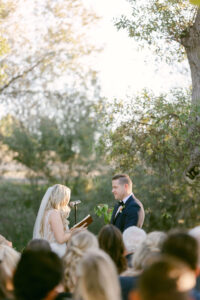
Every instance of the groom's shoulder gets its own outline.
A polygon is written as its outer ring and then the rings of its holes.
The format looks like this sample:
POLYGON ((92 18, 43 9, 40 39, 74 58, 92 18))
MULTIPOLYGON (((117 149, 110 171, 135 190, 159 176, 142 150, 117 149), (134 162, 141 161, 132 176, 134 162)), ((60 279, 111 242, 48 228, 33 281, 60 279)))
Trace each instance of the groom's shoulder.
POLYGON ((131 195, 128 200, 127 202, 128 206, 136 207, 135 206, 143 207, 143 205, 139 199, 138 199, 133 195, 131 195))

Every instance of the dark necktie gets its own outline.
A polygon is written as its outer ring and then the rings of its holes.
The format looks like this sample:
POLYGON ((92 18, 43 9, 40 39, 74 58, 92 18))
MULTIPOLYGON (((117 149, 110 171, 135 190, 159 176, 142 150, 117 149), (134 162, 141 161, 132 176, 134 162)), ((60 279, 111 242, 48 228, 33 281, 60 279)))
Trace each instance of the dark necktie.
POLYGON ((118 203, 118 207, 123 206, 125 205, 123 201, 119 201, 118 203))

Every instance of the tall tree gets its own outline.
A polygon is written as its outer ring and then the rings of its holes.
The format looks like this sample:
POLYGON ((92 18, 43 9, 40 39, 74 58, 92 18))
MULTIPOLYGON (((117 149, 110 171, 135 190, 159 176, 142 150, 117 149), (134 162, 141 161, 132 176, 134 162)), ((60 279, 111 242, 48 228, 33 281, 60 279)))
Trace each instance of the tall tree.
POLYGON ((29 120, 31 115, 39 115, 43 113, 51 114, 57 103, 69 103, 71 95, 73 99, 76 92, 76 99, 84 95, 85 97, 94 98, 98 89, 96 85, 96 72, 92 65, 92 58, 98 48, 90 40, 91 29, 98 20, 98 17, 92 11, 87 8, 81 0, 37 1, 18 0, 13 3, 12 10, 9 11, 7 17, 2 25, 2 30, 4 30, 4 35, 9 39, 10 53, 6 56, 2 62, 7 65, 6 71, 7 79, 6 83, 1 85, 0 90, 0 99, 10 105, 9 109, 29 120))
POLYGON ((132 7, 132 15, 130 18, 123 16, 116 23, 117 28, 125 28, 129 31, 129 36, 134 38, 143 45, 146 43, 158 54, 166 58, 169 63, 175 60, 180 60, 187 56, 190 68, 192 81, 192 95, 190 115, 188 117, 188 130, 190 134, 187 142, 190 146, 190 162, 186 168, 184 173, 187 180, 191 183, 195 182, 200 176, 200 119, 199 115, 200 109, 200 23, 200 9, 196 6, 191 5, 188 0, 169 0, 154 0, 144 1, 128 0, 132 7))
POLYGON ((136 197, 141 198, 144 204, 146 213, 145 229, 149 231, 158 229, 167 230, 174 227, 180 226, 184 226, 188 228, 197 225, 200 219, 198 212, 200 208, 199 201, 199 185, 197 181, 195 185, 190 186, 186 184, 182 174, 188 163, 189 159, 188 147, 184 141, 188 138, 187 121, 190 108, 190 102, 191 94, 181 89, 175 89, 167 93, 156 96, 151 92, 144 90, 141 94, 136 97, 132 97, 126 102, 117 101, 107 108, 107 114, 103 108, 103 112, 102 120, 105 127, 105 134, 101 140, 101 146, 109 161, 109 165, 113 166, 115 171, 128 173, 133 179, 133 189, 136 197))
POLYGON ((48 167, 57 160, 60 164, 60 173, 65 177, 67 171, 61 165, 65 163, 77 173, 87 165, 89 170, 89 161, 92 162, 91 155, 94 148, 95 132, 97 130, 94 104, 99 98, 99 89, 95 67, 93 63, 93 58, 100 49, 92 40, 92 31, 99 19, 92 10, 86 6, 82 0, 53 0, 38 1, 18 0, 12 1, 12 9, 8 10, 2 27, 5 37, 9 40, 10 52, 1 60, 7 67, 6 72, 7 80, 0 85, 0 100, 5 103, 7 112, 14 116, 11 122, 3 121, 10 128, 9 133, 3 135, 4 142, 17 153, 16 159, 23 163, 35 172, 41 172, 50 178, 54 172, 48 167))
POLYGON ((12 6, 9 0, 6 4, 1 1, 0 2, 0 40, 0 59, 1 57, 0 64, 0 84, 4 84, 7 78, 6 75, 5 71, 6 67, 7 66, 2 63, 3 58, 9 51, 9 49, 8 42, 4 36, 5 33, 3 29, 2 30, 2 25, 4 21, 7 16, 7 11, 10 10, 8 11, 12 10, 12 6))

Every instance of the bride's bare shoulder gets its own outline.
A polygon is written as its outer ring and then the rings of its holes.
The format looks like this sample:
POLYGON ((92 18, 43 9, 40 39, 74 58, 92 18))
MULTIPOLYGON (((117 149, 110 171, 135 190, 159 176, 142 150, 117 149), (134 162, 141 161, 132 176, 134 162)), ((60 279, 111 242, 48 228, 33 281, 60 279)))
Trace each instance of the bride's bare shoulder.
POLYGON ((50 211, 49 209, 49 215, 50 219, 55 218, 56 218, 60 217, 60 213, 59 210, 55 209, 51 209, 50 211))

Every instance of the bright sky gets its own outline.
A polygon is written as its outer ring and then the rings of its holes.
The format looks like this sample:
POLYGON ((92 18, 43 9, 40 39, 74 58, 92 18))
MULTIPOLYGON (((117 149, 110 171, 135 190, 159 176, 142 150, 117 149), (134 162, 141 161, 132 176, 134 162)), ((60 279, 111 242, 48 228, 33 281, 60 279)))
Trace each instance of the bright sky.
POLYGON ((102 15, 103 19, 101 28, 98 32, 98 38, 106 41, 106 44, 100 60, 99 61, 100 76, 103 92, 108 97, 122 97, 127 94, 139 92, 142 88, 147 87, 151 89, 156 93, 165 92, 172 87, 187 87, 191 84, 187 61, 183 65, 183 72, 178 71, 176 66, 170 67, 165 63, 160 63, 159 65, 155 65, 151 52, 147 50, 140 52, 137 49, 137 44, 133 39, 129 38, 127 32, 122 30, 117 31, 113 24, 113 18, 118 18, 122 13, 127 14, 131 13, 130 4, 125 0, 84 0, 90 4, 96 12, 102 15))
MULTIPOLYGON (((170 67, 164 63, 160 63, 159 65, 155 65, 154 60, 150 51, 146 50, 142 52, 137 50, 137 43, 127 35, 126 31, 121 30, 117 31, 113 24, 113 19, 119 17, 122 13, 127 14, 131 13, 130 4, 125 0, 82 0, 94 9, 102 18, 101 25, 99 28, 95 28, 95 39, 100 44, 104 43, 105 45, 104 49, 101 55, 95 60, 100 73, 100 82, 102 86, 103 95, 111 99, 114 97, 125 97, 128 93, 129 95, 141 91, 141 89, 146 87, 153 90, 156 93, 165 92, 172 87, 188 87, 190 84, 190 76, 189 72, 182 72, 178 71, 176 66, 170 67)), ((188 70, 187 61, 183 66, 183 70, 188 70)), ((5 108, 0 106, 0 115, 2 115, 5 108)))

